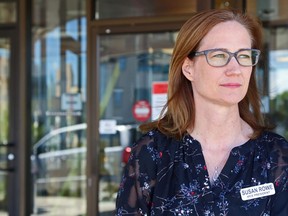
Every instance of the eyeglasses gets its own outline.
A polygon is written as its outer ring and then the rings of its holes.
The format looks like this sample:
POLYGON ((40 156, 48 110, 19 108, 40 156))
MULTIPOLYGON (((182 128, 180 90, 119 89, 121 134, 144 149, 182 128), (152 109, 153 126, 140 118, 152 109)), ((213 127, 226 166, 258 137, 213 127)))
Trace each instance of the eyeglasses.
POLYGON ((254 49, 241 49, 234 53, 227 51, 223 49, 208 49, 210 50, 206 50, 198 52, 192 52, 187 56, 190 58, 199 56, 204 55, 206 56, 207 63, 211 66, 216 67, 221 67, 227 65, 230 61, 232 57, 235 57, 239 65, 247 67, 256 65, 258 62, 260 54, 260 50, 254 49))

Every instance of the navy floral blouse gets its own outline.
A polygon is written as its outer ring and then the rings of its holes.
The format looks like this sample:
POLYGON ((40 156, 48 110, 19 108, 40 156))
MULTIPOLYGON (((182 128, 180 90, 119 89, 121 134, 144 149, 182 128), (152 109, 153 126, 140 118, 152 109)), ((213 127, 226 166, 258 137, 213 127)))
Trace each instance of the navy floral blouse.
POLYGON ((116 203, 116 215, 151 215, 155 216, 164 215, 177 215, 222 216, 226 215, 233 216, 288 216, 288 143, 283 137, 271 132, 265 132, 257 139, 251 139, 242 145, 233 148, 226 163, 217 180, 211 185, 202 152, 200 143, 188 134, 184 136, 182 140, 177 140, 167 137, 158 131, 153 130, 140 138, 135 144, 121 182, 116 203), (268 192, 261 191, 269 183, 268 192), (247 198, 242 198, 241 193, 247 198), (272 186, 274 193, 270 190, 272 186))

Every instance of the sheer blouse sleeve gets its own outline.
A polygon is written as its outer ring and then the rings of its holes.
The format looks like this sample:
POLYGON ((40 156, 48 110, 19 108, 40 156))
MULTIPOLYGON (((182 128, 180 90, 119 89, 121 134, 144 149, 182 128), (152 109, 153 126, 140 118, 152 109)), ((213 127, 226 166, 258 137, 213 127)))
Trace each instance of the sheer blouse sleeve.
POLYGON ((117 196, 116 203, 116 216, 125 215, 150 215, 150 209, 153 197, 153 191, 156 180, 157 167, 158 153, 154 145, 154 137, 147 135, 145 135, 135 144, 132 150, 129 161, 125 169, 121 182, 117 196))
POLYGON ((274 184, 276 188, 276 194, 273 198, 274 200, 272 204, 271 215, 280 216, 288 216, 288 142, 283 138, 277 135, 275 135, 271 142, 273 147, 270 151, 272 158, 275 158, 275 162, 271 164, 274 164, 273 171, 274 184))

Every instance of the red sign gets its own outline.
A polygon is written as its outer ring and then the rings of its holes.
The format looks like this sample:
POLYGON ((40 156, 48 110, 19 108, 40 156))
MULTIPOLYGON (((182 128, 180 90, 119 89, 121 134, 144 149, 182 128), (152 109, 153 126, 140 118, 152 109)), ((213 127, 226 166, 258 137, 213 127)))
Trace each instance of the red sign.
POLYGON ((167 94, 168 90, 168 82, 154 82, 152 88, 152 94, 167 94))
POLYGON ((134 118, 139 121, 143 122, 149 120, 149 119, 151 116, 151 107, 148 101, 144 100, 140 100, 135 103, 132 109, 134 118))

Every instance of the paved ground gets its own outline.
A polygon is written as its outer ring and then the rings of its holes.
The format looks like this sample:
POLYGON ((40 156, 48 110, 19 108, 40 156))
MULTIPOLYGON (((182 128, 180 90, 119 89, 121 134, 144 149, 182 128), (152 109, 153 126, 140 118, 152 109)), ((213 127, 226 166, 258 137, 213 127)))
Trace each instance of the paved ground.
MULTIPOLYGON (((86 210, 86 201, 80 198, 60 197, 37 197, 37 201, 35 206, 37 207, 34 211, 35 213, 31 215, 34 216, 85 216, 86 210)), ((100 214, 99 216, 114 216, 113 211, 115 207, 115 203, 113 202, 101 202, 99 206, 100 214)), ((1 213, 0 216, 2 216, 1 213)))

